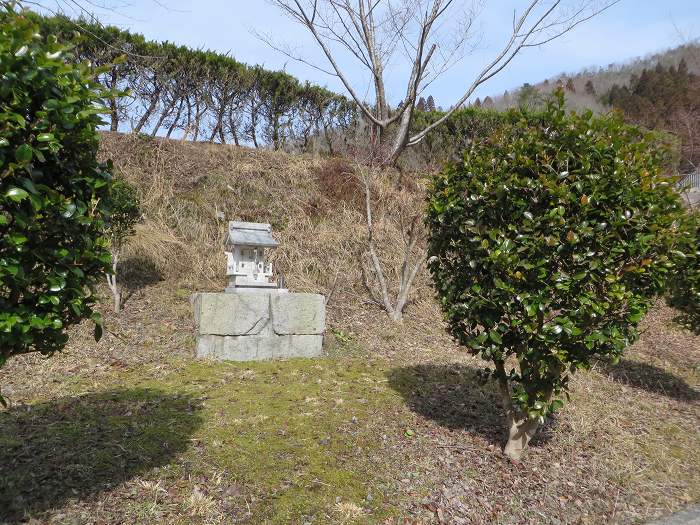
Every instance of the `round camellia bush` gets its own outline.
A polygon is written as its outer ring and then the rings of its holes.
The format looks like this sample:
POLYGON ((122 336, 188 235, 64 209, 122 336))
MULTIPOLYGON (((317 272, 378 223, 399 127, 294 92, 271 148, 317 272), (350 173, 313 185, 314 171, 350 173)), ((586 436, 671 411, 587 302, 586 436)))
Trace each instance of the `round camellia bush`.
POLYGON ((84 65, 74 64, 68 48, 58 43, 54 37, 39 34, 36 25, 9 4, 0 7, 0 234, 0 367, 11 355, 37 351, 49 355, 63 347, 67 339, 66 327, 85 318, 92 318, 96 323, 96 336, 100 336, 100 318, 92 309, 94 300, 89 287, 103 277, 111 261, 108 246, 102 234, 107 211, 105 202, 111 179, 109 167, 96 162, 98 142, 96 128, 101 122, 99 101, 104 94, 93 81, 95 72, 84 65))
POLYGON ((688 215, 683 231, 685 239, 681 250, 675 252, 676 269, 671 279, 669 303, 680 311, 680 315, 677 320, 686 327, 696 333, 700 334, 700 211, 688 215))
POLYGON ((637 337, 637 325, 652 304, 652 298, 663 290, 677 250, 679 221, 684 211, 666 169, 670 153, 658 136, 625 124, 619 115, 566 114, 561 91, 542 113, 534 114, 525 110, 509 112, 502 126, 484 140, 474 142, 462 162, 450 164, 433 179, 428 195, 429 267, 452 335, 473 353, 493 363, 490 372, 497 381, 504 400, 510 431, 505 453, 517 460, 546 415, 562 405, 561 395, 566 394, 570 373, 588 366, 595 357, 618 358, 626 346, 637 337))

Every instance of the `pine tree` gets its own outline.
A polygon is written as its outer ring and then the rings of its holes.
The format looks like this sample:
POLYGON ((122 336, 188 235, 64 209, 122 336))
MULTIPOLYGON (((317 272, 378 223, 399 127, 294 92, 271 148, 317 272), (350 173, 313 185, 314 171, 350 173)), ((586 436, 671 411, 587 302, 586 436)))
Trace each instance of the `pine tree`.
POLYGON ((543 97, 538 88, 526 82, 518 91, 516 100, 518 108, 525 108, 532 109, 541 108, 544 101, 543 97))
POLYGON ((425 109, 429 112, 434 112, 436 109, 436 107, 434 99, 432 95, 430 95, 427 100, 426 103, 425 109))
POLYGON ((422 97, 420 97, 418 102, 416 106, 416 109, 420 111, 425 111, 426 109, 426 100, 422 97))
POLYGON ((575 86, 572 78, 569 78, 566 83, 566 87, 567 91, 574 93, 576 92, 575 86))
POLYGON ((660 62, 652 69, 644 69, 640 75, 632 75, 627 86, 614 85, 600 99, 605 103, 622 110, 627 120, 648 128, 661 128, 677 134, 681 141, 681 170, 686 170, 700 163, 700 148, 696 147, 697 141, 696 137, 700 135, 700 106, 696 105, 700 97, 700 77, 688 72, 686 61, 681 60, 677 66, 664 67, 660 62))
POLYGON ((595 88, 593 83, 590 79, 586 82, 585 87, 585 93, 589 95, 595 96, 596 93, 595 88))

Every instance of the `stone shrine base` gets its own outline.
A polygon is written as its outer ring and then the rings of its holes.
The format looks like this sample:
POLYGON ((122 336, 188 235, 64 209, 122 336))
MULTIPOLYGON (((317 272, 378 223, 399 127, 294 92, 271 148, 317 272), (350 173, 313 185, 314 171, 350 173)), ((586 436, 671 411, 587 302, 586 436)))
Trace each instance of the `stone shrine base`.
POLYGON ((193 296, 197 340, 196 357, 219 360, 248 361, 296 357, 314 357, 321 354, 323 337, 325 329, 325 300, 322 295, 301 293, 279 293, 275 291, 262 291, 254 293, 200 293, 193 296))

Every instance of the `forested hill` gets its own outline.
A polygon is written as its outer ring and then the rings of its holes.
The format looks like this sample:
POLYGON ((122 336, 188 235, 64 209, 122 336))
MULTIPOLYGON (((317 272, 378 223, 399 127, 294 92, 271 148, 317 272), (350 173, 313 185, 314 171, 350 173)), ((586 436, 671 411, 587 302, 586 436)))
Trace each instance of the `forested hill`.
POLYGON ((601 99, 614 85, 623 86, 629 85, 630 81, 641 76, 644 70, 653 70, 660 64, 663 68, 676 67, 684 60, 689 73, 700 74, 700 38, 690 43, 618 64, 611 64, 588 68, 575 73, 563 73, 534 84, 525 84, 518 88, 488 97, 478 103, 497 109, 516 106, 520 103, 531 103, 531 99, 548 94, 559 85, 565 89, 569 108, 577 110, 588 108, 598 111, 610 109, 601 99))
POLYGON ((197 50, 167 42, 148 41, 142 35, 84 20, 73 20, 64 16, 44 17, 34 13, 44 35, 54 35, 61 41, 74 41, 76 32, 81 36, 72 52, 77 60, 90 62, 95 68, 97 80, 115 93, 106 102, 111 111, 108 117, 110 131, 125 131, 192 140, 265 146, 277 149, 309 149, 313 138, 322 139, 325 149, 331 149, 339 133, 350 125, 354 118, 355 109, 348 99, 319 86, 302 82, 285 72, 267 70, 262 67, 244 64, 227 55, 205 50, 197 50))
POLYGON ((494 109, 518 106, 534 108, 541 107, 549 94, 559 86, 564 90, 569 109, 580 111, 587 109, 603 112, 613 109, 622 110, 627 121, 651 129, 662 129, 673 133, 678 139, 680 151, 680 173, 694 173, 700 169, 700 69, 700 40, 689 44, 620 65, 612 64, 604 68, 585 70, 575 74, 561 75, 534 85, 526 84, 517 90, 492 99, 488 98, 475 104, 494 109))

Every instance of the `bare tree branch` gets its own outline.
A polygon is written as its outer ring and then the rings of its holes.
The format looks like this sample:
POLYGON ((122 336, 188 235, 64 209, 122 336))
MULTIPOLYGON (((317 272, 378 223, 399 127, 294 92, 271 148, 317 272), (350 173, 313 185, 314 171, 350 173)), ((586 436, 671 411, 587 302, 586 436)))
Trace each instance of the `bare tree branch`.
POLYGON ((622 0, 530 0, 520 14, 513 12, 512 29, 503 47, 469 84, 463 94, 441 118, 410 136, 415 106, 420 93, 461 59, 464 46, 472 37, 472 23, 479 11, 477 1, 459 0, 269 0, 294 20, 306 27, 330 64, 333 75, 338 77, 369 123, 374 127, 373 136, 378 137, 380 149, 387 151, 386 162, 394 162, 405 148, 419 143, 429 133, 444 122, 474 94, 475 90, 506 68, 523 49, 543 45, 559 38, 622 0), (403 104, 392 113, 389 108, 385 77, 398 45, 410 65, 403 104), (359 91, 340 65, 337 45, 345 50, 369 72, 375 99, 371 105, 359 95, 359 91), (451 42, 443 35, 443 28, 456 18, 461 9, 466 15, 466 22, 453 29, 456 38, 451 42), (439 64, 431 65, 436 56, 443 58, 439 64), (389 137, 390 126, 393 137, 389 137), (384 148, 390 141, 392 146, 384 148))

